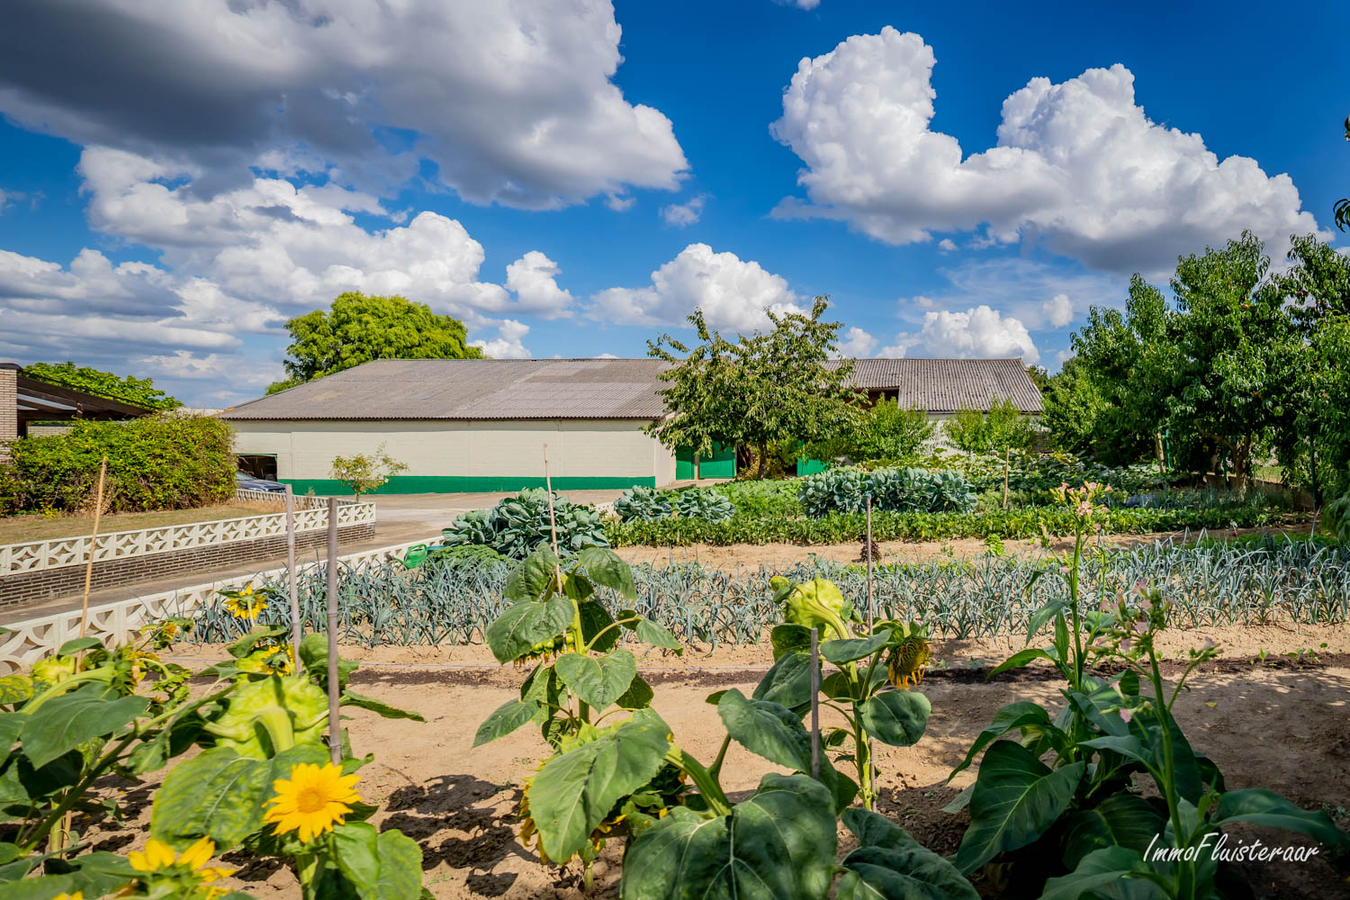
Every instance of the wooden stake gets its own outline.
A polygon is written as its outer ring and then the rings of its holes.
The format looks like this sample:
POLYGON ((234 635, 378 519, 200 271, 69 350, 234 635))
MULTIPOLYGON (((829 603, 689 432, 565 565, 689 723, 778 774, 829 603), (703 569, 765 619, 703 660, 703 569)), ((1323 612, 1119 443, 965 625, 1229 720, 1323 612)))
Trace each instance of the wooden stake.
POLYGON ((83 594, 80 637, 84 637, 86 632, 89 603, 92 581, 92 573, 100 525, 106 478, 107 458, 105 454, 101 460, 96 496, 96 507, 93 527, 89 543, 83 594))
POLYGON ((811 668, 810 672, 811 698, 811 761, 812 777, 819 780, 820 762, 819 696, 820 682, 820 670, 818 636, 818 629, 813 627, 811 631, 811 668))
POLYGON ((328 500, 327 561, 327 589, 326 594, 327 616, 329 727, 329 743, 331 760, 334 765, 339 765, 342 759, 340 718, 339 709, 339 672, 337 642, 338 612, 337 599, 338 537, 337 498, 331 496, 328 500))
POLYGON ((544 471, 550 518, 551 542, 554 553, 558 556, 558 545, 555 514, 551 488, 551 481, 549 473, 547 453, 547 444, 543 444, 543 455, 544 471))
POLYGON ((291 638, 294 668, 297 672, 300 664, 300 643, 302 635, 302 625, 299 608, 297 587, 295 527, 294 518, 294 497, 292 485, 287 484, 285 490, 285 501, 287 544, 287 563, 291 625, 291 638))
POLYGON ((869 493, 866 497, 866 562, 867 568, 866 572, 867 582, 867 626, 869 635, 873 632, 874 614, 873 563, 872 538, 872 497, 869 493))
POLYGON ((1009 446, 1005 450, 1005 472, 1003 496, 1002 508, 1006 511, 1008 509, 1009 493, 1010 448, 1009 446))

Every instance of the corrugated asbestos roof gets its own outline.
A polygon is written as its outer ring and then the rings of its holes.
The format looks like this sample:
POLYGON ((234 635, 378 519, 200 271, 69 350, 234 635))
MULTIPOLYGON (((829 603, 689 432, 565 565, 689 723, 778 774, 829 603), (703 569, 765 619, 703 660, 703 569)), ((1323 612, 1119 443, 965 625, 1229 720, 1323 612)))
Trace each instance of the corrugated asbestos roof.
MULTIPOLYGON (((377 360, 225 410, 219 417, 229 420, 368 419, 656 419, 664 415, 658 376, 667 364, 657 359, 559 359, 555 360, 377 360)), ((858 359, 853 380, 858 387, 873 390, 900 390, 900 403, 942 413, 962 408, 986 409, 992 399, 1010 398, 1025 412, 1041 412, 1040 396, 1018 360, 858 359)))

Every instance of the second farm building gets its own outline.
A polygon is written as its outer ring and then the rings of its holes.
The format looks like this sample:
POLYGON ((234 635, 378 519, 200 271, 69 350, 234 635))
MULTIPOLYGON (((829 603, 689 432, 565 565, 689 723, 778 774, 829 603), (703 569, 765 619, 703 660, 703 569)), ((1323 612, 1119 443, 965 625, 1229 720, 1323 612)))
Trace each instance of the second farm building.
MULTIPOLYGON (((376 360, 221 412, 236 432, 236 453, 253 473, 289 483, 299 492, 340 493, 345 489, 330 476, 333 457, 374 452, 382 442, 388 454, 409 467, 381 488, 382 493, 510 491, 543 486, 542 446, 547 445, 553 486, 559 489, 619 488, 639 485, 660 486, 695 477, 693 453, 664 446, 641 429, 664 416, 659 375, 667 364, 657 359, 585 359, 551 360, 376 360)), ((1025 414, 1040 415, 1043 401, 1019 359, 915 359, 856 359, 852 385, 876 402, 894 402, 941 419, 960 409, 987 410, 994 402, 1009 400, 1025 414)), ((700 459, 699 477, 731 478, 736 472, 735 451, 729 447, 712 458, 700 459)))

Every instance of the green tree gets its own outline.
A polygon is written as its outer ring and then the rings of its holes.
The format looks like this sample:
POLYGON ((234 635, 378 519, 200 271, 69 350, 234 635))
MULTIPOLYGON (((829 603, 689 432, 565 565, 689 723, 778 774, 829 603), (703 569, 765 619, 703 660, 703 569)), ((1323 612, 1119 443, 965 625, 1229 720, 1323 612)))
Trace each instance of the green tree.
POLYGON ((374 491, 385 484, 393 476, 407 469, 407 465, 392 458, 386 451, 385 444, 381 443, 372 455, 359 454, 349 457, 336 456, 332 463, 332 477, 347 486, 358 501, 362 494, 374 491))
POLYGON ((714 444, 755 447, 759 458, 757 478, 766 475, 770 446, 787 441, 810 443, 854 424, 856 393, 846 386, 853 369, 851 363, 827 366, 841 323, 821 321, 829 301, 818 296, 810 314, 768 314, 772 329, 729 341, 708 327, 701 309, 688 316, 699 341, 691 347, 665 333, 649 343, 649 355, 671 364, 660 377, 668 386, 660 390, 669 416, 646 429, 669 448, 687 447, 700 454, 712 454, 714 444))
POLYGON ((286 327, 292 338, 283 364, 289 377, 268 387, 269 394, 377 359, 447 359, 482 358, 479 348, 468 346, 466 329, 462 322, 450 316, 436 314, 427 306, 399 296, 379 296, 348 292, 336 297, 329 310, 316 310, 288 321, 286 327))
POLYGON ((1105 405, 1100 391, 1087 371, 1081 358, 1075 356, 1066 360, 1060 372, 1048 379, 1048 387, 1044 390, 1045 406, 1041 421, 1047 432, 1050 445, 1056 449, 1080 455, 1091 453, 1105 405))
POLYGON ((916 454, 920 446, 932 436, 934 429, 925 410, 918 409, 904 409, 894 402, 883 399, 861 413, 852 425, 805 447, 802 452, 807 458, 825 460, 845 457, 854 462, 873 460, 902 460, 916 454))
POLYGON ((1264 282, 1269 263, 1261 241, 1248 231, 1239 239, 1229 241, 1225 248, 1180 258, 1172 285, 1179 313, 1175 318, 1178 355, 1173 371, 1174 386, 1168 397, 1170 423, 1184 423, 1231 464, 1236 489, 1242 494, 1246 488, 1255 454, 1267 448, 1285 414, 1283 404, 1299 353, 1299 341, 1281 292, 1264 282))
POLYGON ((1030 420, 1020 412, 1013 402, 1005 399, 993 402, 986 414, 969 408, 956 411, 946 427, 946 435, 959 449, 977 453, 995 452, 1002 453, 1011 449, 1026 449, 1035 441, 1035 430, 1030 420))
POLYGON ((38 362, 25 366, 22 371, 26 376, 54 385, 61 386, 156 411, 177 408, 182 403, 155 387, 151 378, 122 377, 87 366, 77 366, 71 361, 57 364, 38 362))

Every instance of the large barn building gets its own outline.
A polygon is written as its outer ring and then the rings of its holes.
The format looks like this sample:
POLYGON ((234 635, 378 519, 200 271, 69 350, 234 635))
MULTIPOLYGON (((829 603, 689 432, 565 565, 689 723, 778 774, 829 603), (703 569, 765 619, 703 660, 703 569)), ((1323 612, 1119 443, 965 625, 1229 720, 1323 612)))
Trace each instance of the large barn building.
MULTIPOLYGON (((694 477, 693 454, 665 447, 641 429, 666 414, 659 393, 664 362, 655 359, 585 359, 551 360, 376 360, 221 412, 236 432, 236 452, 252 472, 293 484, 298 491, 337 492, 344 489, 330 477, 333 457, 373 452, 382 443, 390 456, 409 467, 380 489, 385 493, 402 493, 515 490, 543 485, 543 452, 547 444, 550 474, 557 489, 659 486, 694 477)), ((1041 398, 1019 359, 857 359, 852 383, 873 398, 924 409, 939 418, 962 408, 987 409, 996 400, 1012 400, 1025 414, 1040 414, 1041 398)), ((699 461, 702 478, 732 477, 736 472, 733 449, 699 461)))

